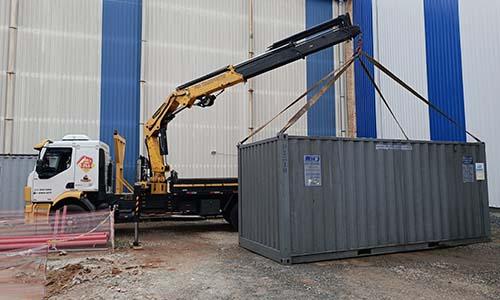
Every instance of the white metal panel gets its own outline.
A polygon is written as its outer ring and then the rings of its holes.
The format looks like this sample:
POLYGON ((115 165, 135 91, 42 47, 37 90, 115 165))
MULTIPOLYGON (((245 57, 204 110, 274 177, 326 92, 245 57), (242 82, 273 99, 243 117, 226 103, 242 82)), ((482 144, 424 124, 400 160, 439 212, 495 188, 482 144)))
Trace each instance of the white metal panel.
MULTIPOLYGON (((178 85, 230 64, 238 63, 247 58, 247 1, 223 0, 214 1, 198 0, 144 0, 143 5, 143 38, 142 73, 142 78, 145 82, 142 91, 142 121, 146 121, 165 99, 178 85)), ((206 109, 195 107, 178 115, 169 125, 169 162, 181 177, 224 177, 237 175, 237 157, 236 146, 238 142, 247 132, 247 93, 244 85, 239 85, 228 89, 218 97, 214 106, 206 109)))
MULTIPOLYGON (((393 72, 427 98, 427 84, 426 51, 424 17, 423 0, 375 0, 373 4, 374 48, 375 56, 393 72)), ((375 68, 375 77, 387 101, 410 139, 430 140, 430 128, 428 107, 375 68)), ((376 108, 377 118, 377 138, 404 138, 396 123, 377 94, 376 108)))
POLYGON ((500 93, 500 85, 497 80, 500 76, 500 35, 498 34, 500 9, 500 2, 487 0, 470 1, 466 0, 459 1, 462 61, 464 89, 466 124, 467 129, 476 135, 486 143, 486 151, 488 163, 489 198, 490 206, 500 207, 500 141, 498 134, 500 107, 499 97, 500 93))
POLYGON ((32 153, 32 145, 44 137, 59 138, 68 133, 84 133, 94 138, 99 138, 99 117, 102 9, 101 0, 55 0, 49 1, 21 0, 19 7, 15 100, 14 109, 14 153, 32 153))
MULTIPOLYGON (((254 116, 255 122, 254 127, 258 127, 269 120, 306 90, 306 60, 301 60, 254 78, 254 116)), ((305 0, 290 1, 282 0, 268 1, 256 0, 254 14, 255 29, 254 33, 255 43, 255 53, 259 54, 263 52, 274 42, 301 31, 305 29, 305 0)), ((261 132, 255 136, 255 141, 273 136, 282 128, 293 114, 305 103, 304 99, 282 116, 277 119, 261 132)), ((290 134, 307 135, 307 115, 304 115, 296 124, 286 132, 290 134)))
MULTIPOLYGON (((3 138, 4 130, 4 126, 6 95, 6 75, 8 63, 8 38, 9 16, 10 8, 9 1, 5 0, 0 0, 0 141, 3 145, 4 137, 3 138)), ((1 145, 0 149, 2 149, 1 145)))

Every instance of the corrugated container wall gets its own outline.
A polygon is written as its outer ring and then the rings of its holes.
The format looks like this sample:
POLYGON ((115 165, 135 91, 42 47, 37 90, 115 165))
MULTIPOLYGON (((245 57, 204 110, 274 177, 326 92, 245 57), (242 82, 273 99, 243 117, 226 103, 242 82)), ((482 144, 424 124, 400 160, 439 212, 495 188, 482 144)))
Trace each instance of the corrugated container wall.
POLYGON ((23 189, 26 184, 29 173, 33 171, 37 158, 35 155, 0 155, 0 211, 18 211, 24 209, 23 189))
MULTIPOLYGON (((230 64, 236 64, 248 58, 249 47, 249 8, 248 1, 206 1, 198 0, 160 1, 148 0, 143 2, 143 37, 142 80, 144 81, 142 91, 142 122, 146 121, 165 99, 178 85, 230 64)), ((229 88, 218 97, 214 106, 206 109, 194 107, 188 112, 181 113, 169 124, 169 162, 182 177, 220 177, 237 176, 236 144, 248 134, 248 127, 256 127, 268 120, 284 107, 295 97, 305 90, 305 62, 301 61, 263 75, 253 80, 254 87, 253 124, 250 124, 250 110, 248 96, 249 83, 229 88)), ((274 41, 303 30, 305 26, 305 10, 304 1, 254 1, 254 54, 263 53, 274 41)), ((274 135, 291 115, 287 113, 265 130, 257 139, 274 135)), ((306 134, 306 121, 304 117, 291 131, 300 134, 306 134)))
MULTIPOLYGON (((14 109, 14 127, 13 131, 14 141, 12 153, 33 153, 32 146, 43 138, 59 139, 67 133, 84 133, 95 139, 99 137, 99 118, 101 50, 101 0, 52 0, 48 6, 46 1, 28 0, 19 0, 14 109)), ((2 8, 0 15, 5 14, 2 8)), ((10 2, 5 0, 0 3, 10 2)))
POLYGON ((455 245, 489 240, 490 234, 485 148, 483 143, 455 143, 384 140, 322 138, 287 136, 282 136, 239 147, 239 227, 240 245, 255 252, 284 263, 293 263, 433 248, 440 245, 455 245))

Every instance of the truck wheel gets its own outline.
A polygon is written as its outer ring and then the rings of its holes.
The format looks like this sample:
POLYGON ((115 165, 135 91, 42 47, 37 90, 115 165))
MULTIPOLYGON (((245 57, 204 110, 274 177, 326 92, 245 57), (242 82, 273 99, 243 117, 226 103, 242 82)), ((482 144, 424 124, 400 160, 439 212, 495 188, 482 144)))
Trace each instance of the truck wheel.
POLYGON ((236 203, 233 205, 232 205, 229 216, 230 221, 229 222, 236 231, 238 231, 238 224, 239 226, 238 219, 238 204, 236 203))
POLYGON ((224 211, 222 215, 224 219, 227 223, 231 224, 230 214, 230 210, 228 211, 224 211))
MULTIPOLYGON (((61 223, 57 226, 64 226, 64 233, 83 233, 92 229, 92 224, 88 221, 80 222, 77 215, 87 212, 87 210, 79 205, 74 204, 65 205, 67 209, 66 214, 66 219, 62 225, 61 223)), ((62 217, 63 206, 59 208, 55 209, 51 212, 51 220, 55 220, 55 211, 58 210, 60 211, 59 216, 61 219, 62 217)), ((52 222, 52 228, 54 225, 52 222)))

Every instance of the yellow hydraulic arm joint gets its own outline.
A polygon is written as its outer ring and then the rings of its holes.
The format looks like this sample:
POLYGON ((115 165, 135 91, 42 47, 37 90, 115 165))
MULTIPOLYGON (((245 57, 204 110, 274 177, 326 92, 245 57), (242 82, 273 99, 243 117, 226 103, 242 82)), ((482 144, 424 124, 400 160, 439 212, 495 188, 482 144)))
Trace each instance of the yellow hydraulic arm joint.
POLYGON ((161 194, 167 192, 166 178, 165 173, 170 171, 170 167, 165 160, 161 148, 159 136, 162 128, 166 129, 168 124, 176 114, 185 108, 191 108, 196 100, 204 99, 202 97, 210 97, 213 93, 224 90, 226 88, 235 85, 244 81, 243 76, 235 72, 233 67, 229 66, 227 71, 214 77, 208 79, 184 89, 178 89, 171 94, 149 120, 144 124, 144 135, 151 167, 152 174, 151 181, 151 190, 153 194, 161 194))

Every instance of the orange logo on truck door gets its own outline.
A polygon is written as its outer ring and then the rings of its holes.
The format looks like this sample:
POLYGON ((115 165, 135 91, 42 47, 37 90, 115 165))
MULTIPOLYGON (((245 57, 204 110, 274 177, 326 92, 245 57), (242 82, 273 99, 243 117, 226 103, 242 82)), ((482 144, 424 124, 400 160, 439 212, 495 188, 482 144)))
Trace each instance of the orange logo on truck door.
POLYGON ((94 167, 93 158, 88 156, 84 155, 77 161, 78 166, 86 173, 88 172, 94 167))

